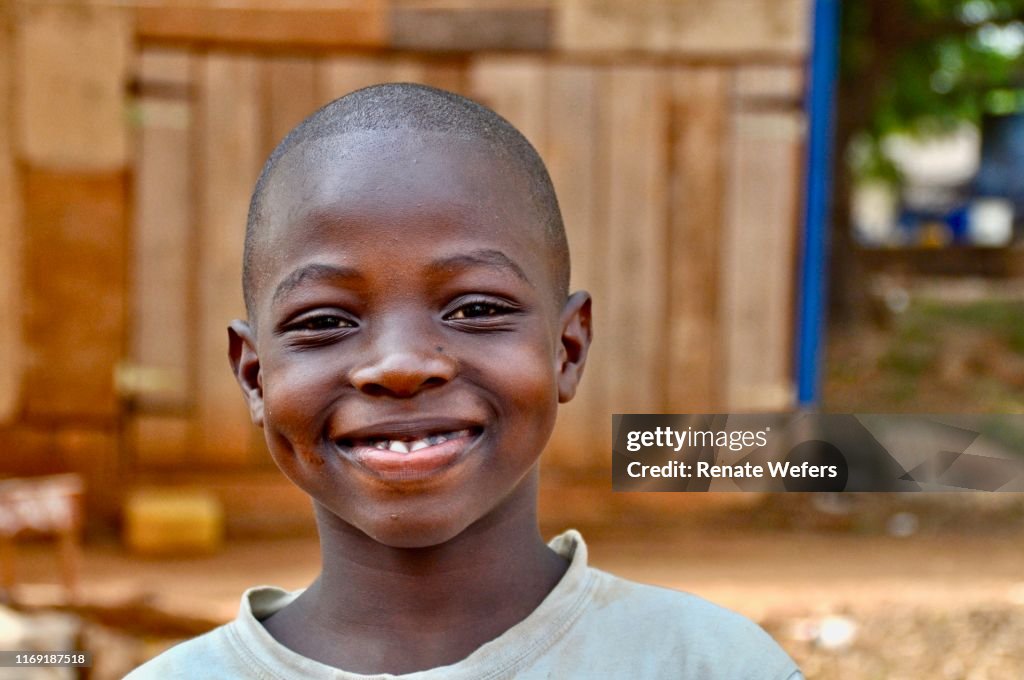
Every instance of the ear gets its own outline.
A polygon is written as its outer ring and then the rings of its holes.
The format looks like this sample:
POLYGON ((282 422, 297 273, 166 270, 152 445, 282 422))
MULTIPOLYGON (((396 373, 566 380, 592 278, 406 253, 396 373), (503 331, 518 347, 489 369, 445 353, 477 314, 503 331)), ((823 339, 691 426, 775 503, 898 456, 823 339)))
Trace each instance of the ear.
POLYGON ((568 402, 573 398, 582 375, 592 337, 591 312, 591 297, 586 291, 577 291, 568 298, 562 312, 560 326, 561 330, 558 372, 558 394, 560 403, 568 402))
POLYGON ((248 323, 236 319, 228 326, 229 348, 229 358, 233 372, 242 390, 250 411, 251 418, 254 424, 262 427, 264 410, 262 378, 259 359, 257 354, 255 337, 248 323))

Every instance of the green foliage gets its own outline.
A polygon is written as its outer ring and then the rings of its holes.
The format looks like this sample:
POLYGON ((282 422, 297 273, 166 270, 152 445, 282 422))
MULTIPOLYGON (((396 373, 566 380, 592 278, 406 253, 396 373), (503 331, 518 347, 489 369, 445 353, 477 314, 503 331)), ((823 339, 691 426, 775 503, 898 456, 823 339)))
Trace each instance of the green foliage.
POLYGON ((926 137, 941 134, 965 122, 977 124, 985 113, 1004 114, 1024 110, 1024 0, 851 0, 843 3, 841 63, 840 75, 846 100, 867 110, 855 122, 851 159, 859 175, 895 179, 897 174, 881 148, 881 139, 894 132, 926 137))

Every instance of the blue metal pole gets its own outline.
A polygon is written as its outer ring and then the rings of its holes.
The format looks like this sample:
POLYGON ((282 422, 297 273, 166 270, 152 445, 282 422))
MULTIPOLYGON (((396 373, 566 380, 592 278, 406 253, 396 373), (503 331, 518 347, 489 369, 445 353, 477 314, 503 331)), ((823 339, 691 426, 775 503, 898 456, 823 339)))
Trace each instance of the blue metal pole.
POLYGON ((797 295, 796 362, 797 401, 800 408, 814 408, 820 401, 822 355, 825 326, 829 215, 833 155, 832 140, 838 57, 840 0, 815 0, 808 89, 805 105, 808 118, 808 132, 805 169, 804 237, 801 246, 797 295))

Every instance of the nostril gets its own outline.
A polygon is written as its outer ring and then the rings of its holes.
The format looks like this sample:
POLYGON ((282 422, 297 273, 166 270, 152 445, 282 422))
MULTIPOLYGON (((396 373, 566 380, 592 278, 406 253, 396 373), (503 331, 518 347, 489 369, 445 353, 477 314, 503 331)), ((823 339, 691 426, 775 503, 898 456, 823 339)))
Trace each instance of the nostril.
POLYGON ((383 396, 390 393, 391 391, 381 385, 373 383, 361 385, 362 391, 369 396, 383 396))
POLYGON ((423 387, 435 387, 443 385, 449 381, 445 378, 439 377, 432 377, 423 382, 423 387))

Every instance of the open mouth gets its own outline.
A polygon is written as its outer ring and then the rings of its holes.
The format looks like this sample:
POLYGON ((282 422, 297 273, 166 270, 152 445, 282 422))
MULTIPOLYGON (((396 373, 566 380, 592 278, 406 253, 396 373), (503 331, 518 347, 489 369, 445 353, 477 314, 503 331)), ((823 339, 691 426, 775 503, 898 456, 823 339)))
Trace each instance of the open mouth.
POLYGON ((341 439, 338 443, 344 449, 369 448, 403 454, 416 452, 445 443, 449 441, 473 437, 479 434, 479 428, 468 428, 459 430, 434 433, 418 437, 407 436, 388 438, 382 438, 341 439))
POLYGON ((376 476, 388 482, 403 483, 438 477, 464 459, 483 433, 483 428, 474 426, 440 431, 415 431, 390 433, 386 436, 366 435, 335 440, 341 454, 376 476))

